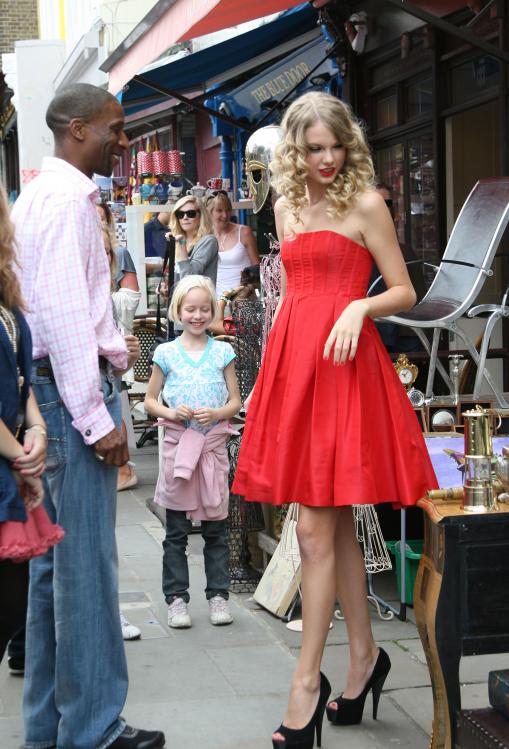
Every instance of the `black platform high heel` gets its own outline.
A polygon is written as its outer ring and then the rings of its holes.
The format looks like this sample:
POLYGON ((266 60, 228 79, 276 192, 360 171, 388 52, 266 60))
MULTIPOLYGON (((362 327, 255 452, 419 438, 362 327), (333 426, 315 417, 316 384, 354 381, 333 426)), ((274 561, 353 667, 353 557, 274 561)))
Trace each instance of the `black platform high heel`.
POLYGON ((345 698, 341 695, 331 702, 336 702, 337 707, 332 707, 330 703, 326 707, 328 720, 335 725, 352 725, 360 723, 362 719, 365 701, 369 692, 372 691, 373 697, 373 717, 376 721, 379 701, 383 686, 391 667, 391 662, 389 656, 381 647, 375 666, 371 675, 363 690, 357 698, 351 699, 345 698))
POLYGON ((292 729, 287 727, 282 724, 274 733, 279 733, 285 738, 281 739, 272 739, 273 749, 313 749, 315 733, 316 730, 317 746, 321 748, 321 737, 323 717, 327 701, 331 692, 331 686, 324 674, 320 672, 320 690, 318 702, 312 717, 308 724, 301 729, 292 729))

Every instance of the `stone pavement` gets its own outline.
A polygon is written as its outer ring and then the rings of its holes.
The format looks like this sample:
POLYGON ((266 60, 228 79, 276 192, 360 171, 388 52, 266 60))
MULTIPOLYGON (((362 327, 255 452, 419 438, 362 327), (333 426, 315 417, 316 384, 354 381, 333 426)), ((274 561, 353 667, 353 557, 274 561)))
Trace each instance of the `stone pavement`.
MULTIPOLYGON (((213 628, 208 621, 200 534, 192 534, 189 552, 193 627, 189 630, 169 630, 166 624, 166 607, 160 589, 162 527, 159 520, 146 509, 146 502, 153 494, 157 468, 157 449, 149 444, 134 456, 140 481, 137 489, 119 494, 117 533, 120 563, 121 606, 128 619, 142 629, 142 640, 126 643, 131 683, 124 715, 131 725, 165 730, 168 749, 261 749, 271 747, 270 736, 284 715, 289 684, 299 646, 300 634, 289 631, 282 622, 258 607, 249 595, 232 595, 231 604, 235 622, 231 627, 213 628)), ((353 749, 399 747, 426 749, 429 743, 432 715, 432 699, 429 676, 411 608, 409 622, 381 621, 373 610, 373 625, 377 641, 389 652, 393 666, 379 705, 379 720, 371 719, 371 700, 368 696, 363 724, 355 727, 333 728, 325 720, 322 748, 346 747, 353 749)), ((0 749, 19 749, 22 744, 22 724, 20 714, 22 678, 9 676, 5 661, 0 667, 0 749)), ((487 674, 491 668, 509 667, 509 656, 464 657, 461 666, 463 707, 482 707, 488 705, 487 674)), ((330 632, 323 665, 335 693, 341 690, 347 662, 347 641, 344 623, 336 620, 330 632)), ((389 573, 376 582, 376 589, 387 598, 395 598, 393 574, 389 573)))

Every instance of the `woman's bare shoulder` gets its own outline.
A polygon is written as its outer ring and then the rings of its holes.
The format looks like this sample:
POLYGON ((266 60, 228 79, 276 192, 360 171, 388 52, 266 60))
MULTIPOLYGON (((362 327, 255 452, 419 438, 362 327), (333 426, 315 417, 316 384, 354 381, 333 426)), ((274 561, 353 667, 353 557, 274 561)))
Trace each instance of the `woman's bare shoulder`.
POLYGON ((355 208, 362 216, 371 216, 384 209, 385 207, 385 202, 382 196, 374 189, 368 189, 359 194, 355 204, 355 208))
POLYGON ((276 201, 274 205, 274 212, 277 217, 284 217, 289 211, 289 206, 287 201, 284 196, 280 196, 276 201))

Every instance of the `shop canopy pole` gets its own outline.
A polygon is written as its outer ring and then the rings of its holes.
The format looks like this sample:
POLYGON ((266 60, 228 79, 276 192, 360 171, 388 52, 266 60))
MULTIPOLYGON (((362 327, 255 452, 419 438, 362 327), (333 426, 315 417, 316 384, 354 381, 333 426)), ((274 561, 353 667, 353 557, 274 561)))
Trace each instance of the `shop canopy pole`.
POLYGON ((251 125, 242 123, 223 113, 206 106, 195 100, 185 96, 177 91, 159 85, 154 83, 140 75, 135 75, 132 80, 152 89, 159 93, 175 99, 209 115, 225 122, 236 128, 239 128, 251 133, 256 129, 251 125))
POLYGON ((459 39, 483 51, 487 54, 509 64, 509 53, 480 38, 464 28, 455 26, 455 25, 433 14, 428 12, 413 4, 404 0, 382 0, 382 2, 398 9, 406 12, 443 32, 459 39))

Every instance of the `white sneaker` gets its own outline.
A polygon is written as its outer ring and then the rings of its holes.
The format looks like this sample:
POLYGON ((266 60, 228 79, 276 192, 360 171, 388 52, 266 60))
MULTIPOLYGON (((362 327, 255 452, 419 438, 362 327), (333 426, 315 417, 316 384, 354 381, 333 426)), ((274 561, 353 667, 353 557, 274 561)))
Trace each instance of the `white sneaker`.
POLYGON ((230 624, 233 622, 233 618, 230 612, 228 601, 220 595, 217 595, 209 599, 210 621, 213 626, 230 624))
POLYGON ((141 638, 141 630, 137 627, 129 622, 120 610, 120 618, 121 622, 122 634, 124 640, 136 640, 141 638))
POLYGON ((191 628, 191 619, 188 612, 187 603, 182 598, 178 597, 173 600, 173 602, 168 605, 168 626, 175 628, 191 628))

